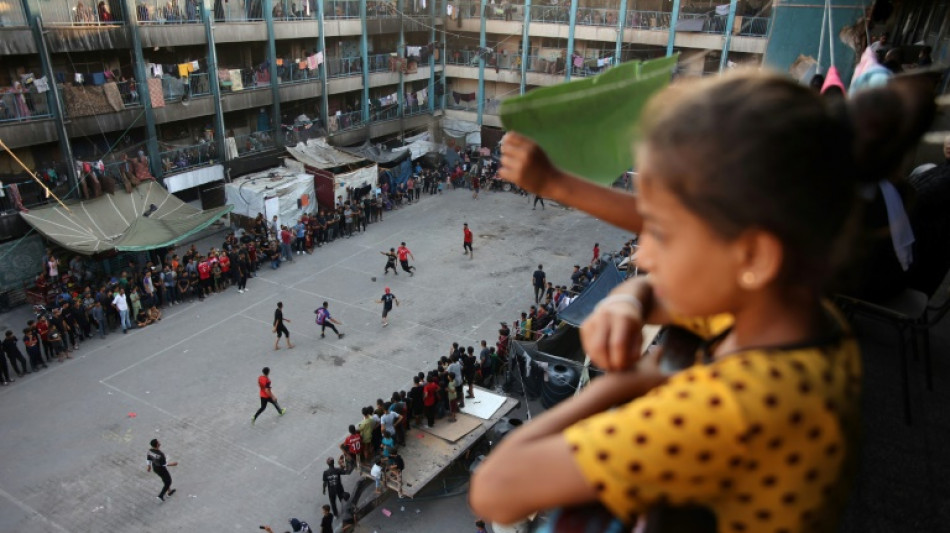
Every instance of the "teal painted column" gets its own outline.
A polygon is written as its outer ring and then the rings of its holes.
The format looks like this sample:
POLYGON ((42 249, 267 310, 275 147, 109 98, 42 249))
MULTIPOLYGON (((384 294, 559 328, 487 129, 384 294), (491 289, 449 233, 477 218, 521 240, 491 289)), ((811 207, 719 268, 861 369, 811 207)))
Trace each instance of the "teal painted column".
POLYGON ((156 179, 162 178, 164 169, 161 160, 157 137, 157 130, 155 117, 149 96, 148 83, 140 33, 136 13, 134 0, 125 0, 125 11, 129 14, 128 21, 129 34, 131 38, 131 46, 134 57, 134 73, 138 89, 139 99, 143 106, 146 124, 146 149, 152 174, 156 179))
POLYGON ((321 82, 321 88, 320 119, 326 133, 329 134, 328 125, 328 97, 327 70, 326 66, 328 61, 326 49, 324 18, 324 4, 323 0, 316 0, 319 37, 317 44, 317 51, 323 53, 324 61, 319 65, 318 70, 321 82))
POLYGON ((36 46, 40 56, 43 75, 47 78, 50 90, 47 98, 50 106, 56 127, 59 140, 60 151, 67 169, 69 181, 71 185, 70 189, 79 198, 79 179, 68 133, 65 127, 64 110, 61 105, 60 93, 52 67, 44 35, 44 31, 42 17, 34 16, 28 2, 23 0, 24 14, 31 28, 36 46))
POLYGON ((736 16, 737 6, 737 0, 731 0, 730 7, 726 23, 724 43, 720 62, 719 72, 722 73, 725 69, 728 63, 728 57, 731 44, 732 30, 736 16))
POLYGON ((530 22, 531 0, 524 0, 523 27, 520 78, 520 83, 519 94, 525 94, 526 90, 526 77, 529 59, 530 41, 530 22))
POLYGON ((570 81, 573 67, 574 39, 578 5, 578 0, 571 0, 569 19, 569 23, 568 46, 566 54, 565 69, 565 81, 570 81))
POLYGON ((673 55, 675 39, 676 28, 680 10, 680 0, 673 0, 673 4, 670 21, 670 25, 668 37, 666 56, 669 57, 673 55))
POLYGON ((370 116, 369 111, 369 75, 367 33, 368 33, 367 22, 367 0, 359 0, 359 5, 361 25, 360 50, 361 56, 361 69, 363 86, 362 95, 362 100, 360 105, 362 120, 364 124, 368 123, 370 116))
POLYGON ((274 28, 273 9, 273 0, 263 0, 264 17, 267 31, 267 54, 269 65, 270 81, 270 85, 272 93, 272 116, 271 127, 274 129, 272 135, 278 148, 284 145, 281 127, 282 119, 280 108, 280 98, 278 78, 277 74, 275 32, 274 28))
MULTIPOLYGON (((440 108, 444 111, 446 107, 447 91, 446 65, 447 63, 447 39, 445 31, 448 25, 447 10, 448 0, 443 0, 442 3, 441 14, 443 18, 442 51, 441 57, 442 67, 442 73, 440 83, 443 90, 442 94, 440 97, 440 108)), ((457 5, 454 9, 459 9, 457 5)), ((435 0, 430 0, 434 2, 435 0)))
MULTIPOLYGON (((404 11, 404 4, 403 0, 397 0, 397 11, 399 14, 399 33, 397 47, 397 51, 398 57, 402 60, 407 60, 404 26, 405 22, 403 13, 404 11)), ((405 99, 404 76, 402 69, 399 69, 398 73, 397 94, 397 116, 401 119, 405 113, 405 99)))
POLYGON ((618 15, 618 29, 617 27, 618 34, 616 42, 615 55, 614 64, 619 64, 621 60, 624 31, 626 18, 627 0, 621 0, 618 15))
MULTIPOLYGON (((430 74, 427 91, 427 99, 428 109, 430 113, 434 113, 435 81, 435 65, 434 53, 430 53, 429 60, 430 74)), ((436 29, 436 8, 437 0, 429 0, 429 7, 430 11, 429 16, 430 35, 429 44, 436 43, 437 34, 436 29)), ((433 46, 433 51, 436 49, 433 46)))
POLYGON ((215 142, 220 161, 226 161, 226 150, 224 141, 226 133, 223 116, 220 85, 217 75, 218 67, 214 37, 211 4, 213 0, 202 0, 201 5, 202 19, 204 26, 208 51, 208 60, 209 80, 215 111, 214 119, 215 129, 215 142))
POLYGON ((477 123, 480 127, 483 119, 484 103, 484 87, 485 61, 482 52, 486 47, 486 19, 485 15, 486 11, 487 0, 481 0, 480 5, 480 22, 479 53, 478 55, 479 67, 477 97, 477 123))

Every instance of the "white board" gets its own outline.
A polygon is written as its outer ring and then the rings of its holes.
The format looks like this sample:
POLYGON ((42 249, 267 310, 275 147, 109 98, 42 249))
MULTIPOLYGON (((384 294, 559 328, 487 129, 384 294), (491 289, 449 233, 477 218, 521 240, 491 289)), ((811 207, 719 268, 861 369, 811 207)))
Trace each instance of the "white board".
POLYGON ((507 398, 502 395, 496 394, 481 388, 475 386, 474 391, 475 398, 465 398, 465 406, 459 411, 482 419, 490 419, 503 404, 507 398))

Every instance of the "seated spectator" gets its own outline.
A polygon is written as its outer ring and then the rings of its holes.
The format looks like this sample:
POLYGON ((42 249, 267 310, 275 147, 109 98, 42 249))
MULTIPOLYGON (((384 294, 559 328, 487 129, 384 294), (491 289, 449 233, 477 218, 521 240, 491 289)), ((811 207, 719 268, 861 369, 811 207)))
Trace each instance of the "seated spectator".
POLYGON ((162 320, 162 311, 152 304, 148 311, 148 319, 153 323, 162 320))
POLYGON ((152 324, 153 322, 149 317, 147 312, 144 308, 140 309, 135 318, 137 326, 140 328, 146 327, 148 325, 152 324))

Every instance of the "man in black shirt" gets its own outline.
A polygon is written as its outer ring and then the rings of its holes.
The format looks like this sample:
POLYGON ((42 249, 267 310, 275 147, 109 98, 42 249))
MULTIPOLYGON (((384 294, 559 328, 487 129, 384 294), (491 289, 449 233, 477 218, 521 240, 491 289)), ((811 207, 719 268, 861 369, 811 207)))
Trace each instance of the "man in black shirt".
POLYGON ((277 308, 275 311, 273 325, 273 331, 277 333, 277 337, 275 343, 274 350, 279 350, 279 341, 282 335, 286 336, 286 341, 288 349, 295 347, 290 341, 290 332, 283 323, 292 321, 283 317, 282 310, 282 302, 277 302, 277 308))
POLYGON ((384 275, 388 274, 390 267, 393 271, 394 275, 398 275, 395 263, 397 256, 394 248, 390 248, 390 252, 379 252, 387 258, 386 264, 384 270, 384 275))
POLYGON ((539 264, 537 270, 532 274, 532 279, 536 303, 540 302, 544 295, 546 279, 546 275, 543 270, 543 266, 539 264))
POLYGON ((468 391, 465 398, 474 398, 474 393, 473 386, 476 379, 476 358, 471 354, 462 351, 460 357, 462 365, 464 381, 468 386, 468 391))
POLYGON ((377 300, 377 303, 381 303, 385 306, 382 312, 382 326, 388 326, 388 315, 391 311, 393 307, 393 301, 398 307, 399 301, 391 292, 390 288, 386 286, 385 291, 380 300, 377 300))
POLYGON ((167 462, 165 454, 160 449, 160 442, 156 439, 152 439, 150 443, 151 448, 148 452, 147 457, 148 466, 146 471, 153 471, 163 480, 163 487, 158 496, 159 501, 164 502, 166 494, 171 497, 176 491, 176 489, 170 489, 172 483, 172 479, 166 467, 177 466, 178 462, 167 462))
POLYGON ((344 472, 337 468, 333 459, 329 457, 326 461, 327 467, 323 474, 323 494, 328 494, 331 508, 334 516, 339 516, 336 500, 340 499, 341 503, 347 499, 344 494, 341 476, 344 472))

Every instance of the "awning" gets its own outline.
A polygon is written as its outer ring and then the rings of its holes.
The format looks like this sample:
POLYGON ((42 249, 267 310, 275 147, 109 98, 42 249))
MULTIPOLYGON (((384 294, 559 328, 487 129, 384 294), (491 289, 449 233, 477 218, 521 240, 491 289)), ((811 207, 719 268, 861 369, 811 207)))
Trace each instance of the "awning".
POLYGON ((339 147, 338 150, 363 159, 387 166, 390 166, 401 161, 407 157, 408 153, 404 147, 397 148, 391 151, 366 141, 363 145, 351 147, 339 147))
POLYGON ((164 182, 169 192, 173 193, 215 181, 220 181, 224 180, 224 167, 218 164, 207 167, 203 167, 174 175, 165 177, 164 182))
POLYGON ((286 147, 287 152, 296 160, 306 165, 320 169, 328 169, 363 162, 364 158, 354 156, 328 145, 325 138, 309 139, 306 143, 299 143, 293 147, 286 147))
POLYGON ((69 204, 69 212, 57 203, 33 209, 21 215, 30 225, 43 235, 63 247, 77 253, 88 255, 111 251, 144 251, 173 245, 207 227, 232 209, 230 205, 202 211, 183 202, 154 181, 148 181, 139 185, 129 193, 118 191, 114 194, 105 194, 95 199, 69 204))
POLYGON ((624 276, 611 261, 600 273, 596 279, 573 301, 558 315, 559 319, 578 328, 600 301, 609 294, 612 289, 624 281, 624 276))

